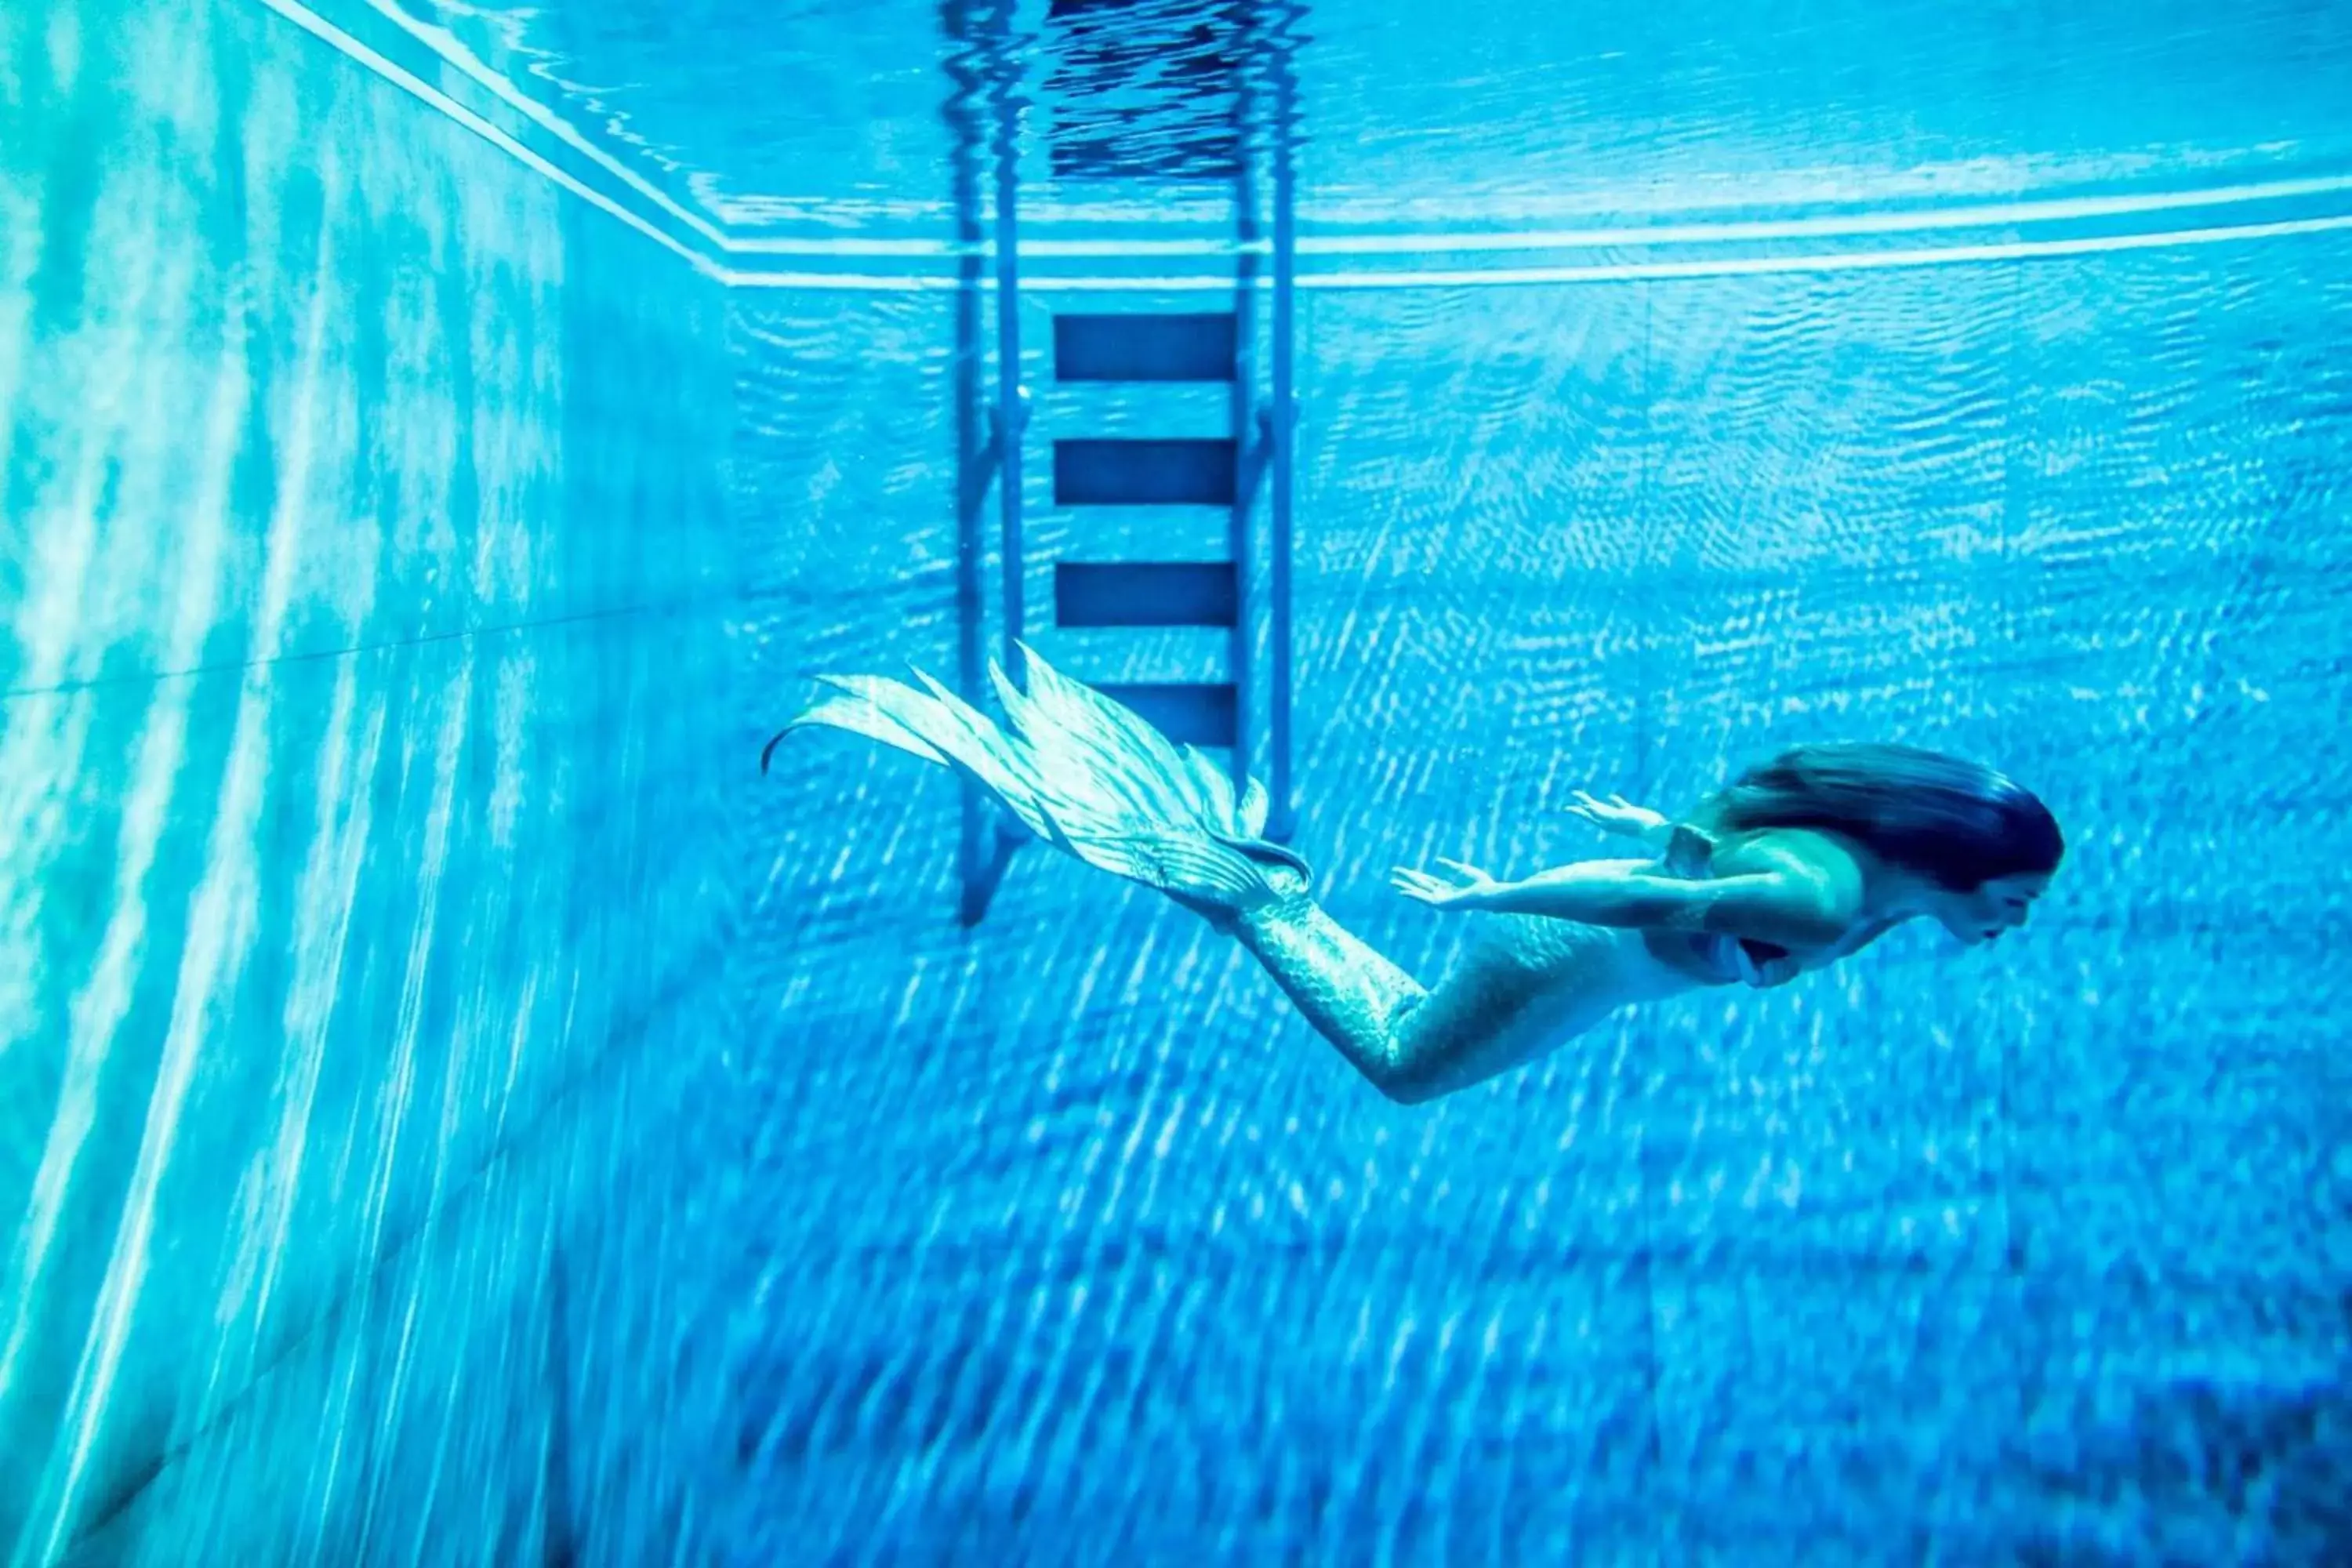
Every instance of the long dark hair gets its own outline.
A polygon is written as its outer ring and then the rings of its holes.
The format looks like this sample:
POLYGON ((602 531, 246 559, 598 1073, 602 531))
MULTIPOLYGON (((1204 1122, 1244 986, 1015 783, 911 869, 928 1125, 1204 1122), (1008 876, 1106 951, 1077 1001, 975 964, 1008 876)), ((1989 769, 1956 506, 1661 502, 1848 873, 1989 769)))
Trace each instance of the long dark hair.
POLYGON ((2053 816, 2036 796, 1990 768, 1937 752, 1898 745, 1854 742, 1802 744, 1744 773, 1708 803, 1706 814, 1728 831, 1789 826, 1832 831, 1852 837, 1887 860, 1926 876, 1946 889, 1966 892, 2000 877, 2053 872, 2064 852, 2063 836, 2053 816))

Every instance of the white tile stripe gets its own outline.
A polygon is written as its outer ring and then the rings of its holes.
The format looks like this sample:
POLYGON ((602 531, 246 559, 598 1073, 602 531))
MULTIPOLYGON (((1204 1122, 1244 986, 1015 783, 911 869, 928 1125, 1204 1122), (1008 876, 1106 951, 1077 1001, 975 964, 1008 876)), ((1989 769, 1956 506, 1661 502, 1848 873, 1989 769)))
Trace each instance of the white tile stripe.
POLYGON ((503 73, 491 69, 446 29, 429 26, 403 9, 396 0, 367 0, 373 9, 517 111, 609 173, 715 247, 731 250, 734 243, 705 216, 688 210, 664 191, 612 155, 548 108, 520 91, 503 73))
MULTIPOLYGON (((1752 243, 2023 226, 2352 194, 2352 174, 2251 183, 2196 191, 1981 204, 1922 211, 1870 213, 1801 219, 1506 233, 1326 235, 1301 237, 1301 256, 1407 256, 1752 243)), ((2019 260, 2312 235, 2352 228, 2352 214, 2119 235, 1803 255, 1492 268, 1306 272, 1297 278, 1300 289, 1344 290, 1580 283, 1864 271, 2019 260)), ((269 9, 488 142, 530 169, 662 245, 726 288, 898 292, 941 291, 960 287, 956 278, 934 273, 878 274, 729 267, 539 156, 504 132, 293 0, 260 0, 269 9)), ((395 0, 367 0, 370 5, 448 64, 609 173, 706 242, 719 256, 774 255, 810 260, 852 257, 953 259, 964 249, 947 240, 867 238, 809 239, 736 235, 688 210, 483 63, 449 34, 405 16, 395 0)), ((1039 240, 1023 247, 1031 258, 1232 258, 1241 248, 1225 240, 1039 240)), ((1230 275, 1055 277, 1032 273, 1023 286, 1040 293, 1180 293, 1230 290, 1230 275)))
POLYGON ((532 153, 504 132, 293 0, 259 0, 265 6, 504 152, 530 169, 680 256, 708 276, 718 270, 706 256, 532 153))
MULTIPOLYGON (((2081 238, 1857 252, 1507 268, 1299 273, 1295 282, 1302 291, 1575 284, 1728 277, 1853 272, 2019 260, 2285 237, 2352 229, 2352 213, 2307 219, 2081 238)), ((730 288, 819 290, 946 291, 960 286, 953 278, 923 275, 868 276, 825 272, 720 272, 718 279, 730 288)), ((1230 292, 1235 285, 1232 276, 1064 278, 1031 275, 1021 279, 1024 293, 1147 293, 1230 292)), ((1271 287, 1262 276, 1256 287, 1271 287)))

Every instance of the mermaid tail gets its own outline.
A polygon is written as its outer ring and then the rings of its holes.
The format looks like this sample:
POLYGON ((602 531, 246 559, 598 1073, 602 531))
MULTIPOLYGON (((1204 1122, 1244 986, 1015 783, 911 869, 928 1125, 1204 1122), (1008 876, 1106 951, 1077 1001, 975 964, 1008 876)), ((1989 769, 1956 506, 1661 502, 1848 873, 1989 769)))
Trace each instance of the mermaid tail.
POLYGON ((958 772, 980 784, 1033 834, 1088 865, 1149 886, 1204 914, 1250 910, 1305 885, 1308 868, 1295 853, 1262 839, 1269 799, 1255 779, 1237 797, 1225 774, 1197 750, 1171 742, 1129 710, 1056 671, 1024 643, 1025 691, 992 661, 989 674, 1007 717, 1002 724, 917 668, 913 684, 877 676, 819 677, 833 691, 772 737, 761 757, 764 773, 778 743, 796 730, 816 725, 854 733, 958 772))

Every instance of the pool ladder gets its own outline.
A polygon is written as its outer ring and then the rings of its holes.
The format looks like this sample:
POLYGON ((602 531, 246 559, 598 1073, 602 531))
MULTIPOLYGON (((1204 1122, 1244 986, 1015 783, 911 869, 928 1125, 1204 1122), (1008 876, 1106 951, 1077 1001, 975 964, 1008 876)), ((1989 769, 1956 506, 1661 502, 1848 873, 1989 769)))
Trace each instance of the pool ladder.
MULTIPOLYGON (((1268 49, 1267 88, 1258 92, 1237 68, 1233 91, 1235 279, 1228 309, 1199 311, 1055 311, 1051 369, 1056 384, 1116 384, 1137 390, 1214 383, 1229 386, 1229 432, 1207 437, 1060 435, 1051 440, 1053 505, 1066 509, 1217 506, 1227 513, 1226 553, 1217 560, 1097 559, 1080 551, 1053 563, 1053 626, 1072 629, 1202 627, 1225 631, 1226 675, 1207 682, 1093 683, 1178 742, 1225 752, 1237 792, 1264 761, 1270 839, 1287 840, 1295 823, 1291 760, 1295 223, 1294 83, 1286 55, 1268 49), (1250 117, 1263 104, 1270 232, 1261 222, 1250 117), (1257 309, 1269 310, 1263 356, 1258 351, 1257 309), (1264 572, 1252 572, 1262 543, 1264 572)), ((1025 637, 1023 466, 1031 404, 1021 376, 1017 106, 1012 49, 982 50, 991 68, 992 229, 982 222, 980 118, 967 103, 953 177, 961 262, 954 310, 959 694, 979 708, 997 708, 985 677, 987 501, 994 491, 1001 571, 998 661, 1018 673, 1018 642, 1025 637), (990 259, 994 265, 994 400, 983 396, 983 299, 990 259)), ((979 923, 1016 847, 1029 837, 974 785, 966 784, 959 847, 961 921, 979 923)), ((998 5, 971 19, 982 46, 1008 24, 1010 5, 998 5)))

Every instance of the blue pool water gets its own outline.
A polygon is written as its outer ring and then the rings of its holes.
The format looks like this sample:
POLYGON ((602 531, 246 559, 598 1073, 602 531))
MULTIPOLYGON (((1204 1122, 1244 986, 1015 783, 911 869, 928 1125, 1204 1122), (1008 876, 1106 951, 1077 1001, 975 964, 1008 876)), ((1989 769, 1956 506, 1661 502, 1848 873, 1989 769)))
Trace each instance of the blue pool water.
MULTIPOLYGON (((52 1563, 2345 1563, 2352 1552, 2352 985, 2342 964, 2352 806, 2344 633, 2352 421, 2352 29, 2329 4, 1404 6, 1020 4, 1006 25, 927 5, 434 5, 394 0, 0 0, 0 1560, 52 1563), (1227 389, 1055 384, 1056 314, 1226 308, 1235 268, 1217 50, 1242 16, 1297 92, 1294 843, 1333 915, 1426 980, 1445 972, 1459 930, 1388 889, 1389 868, 1453 856, 1517 873, 1601 850, 1566 808, 1584 787, 1679 808, 1780 743, 1859 735, 1980 755, 2043 794, 2069 829, 2069 861, 2029 930, 1966 956, 1916 929, 1779 992, 1715 992, 1622 1016, 1518 1073, 1417 1109, 1366 1088, 1239 948, 1151 894, 1034 847, 1014 857, 980 923, 959 922, 958 788, 906 758, 824 734, 757 756, 824 672, 957 668, 957 162, 1013 99, 1031 640, 1095 682, 1220 679, 1224 633, 1055 628, 1055 559, 1220 552, 1222 511, 1057 506, 1048 442, 1225 432, 1227 389)), ((979 345, 994 396, 995 257, 982 255, 979 345)), ((1002 630, 997 535, 984 533, 983 613, 1002 630)))

